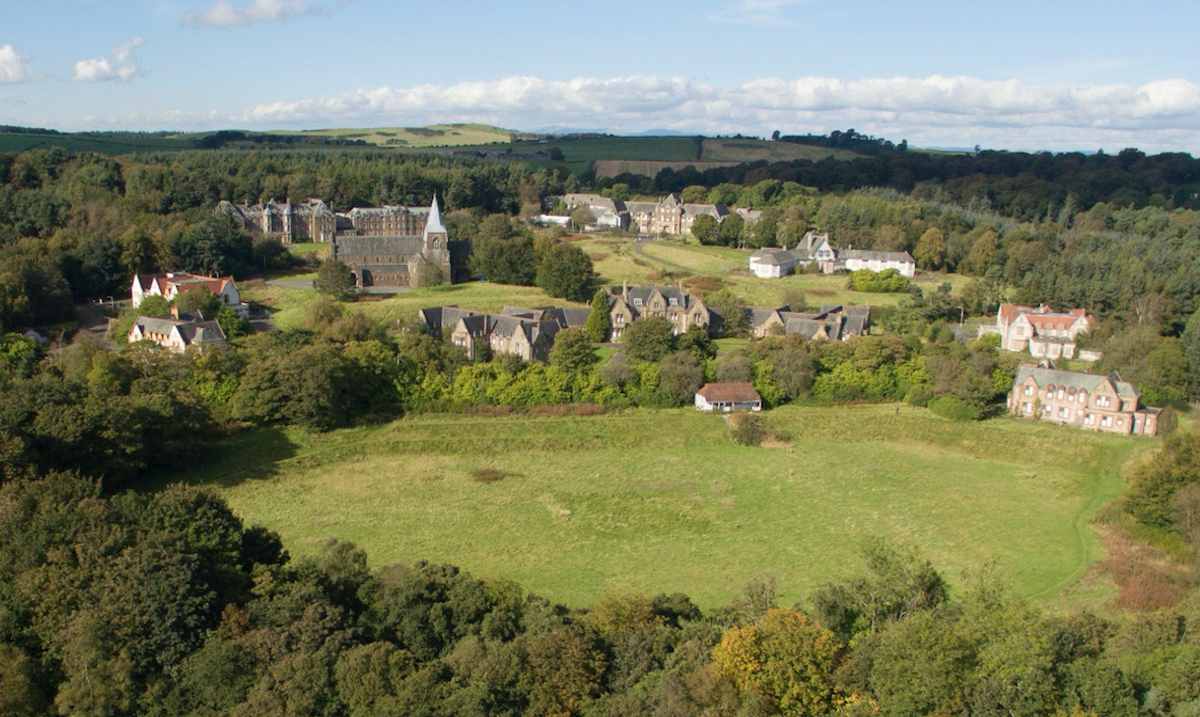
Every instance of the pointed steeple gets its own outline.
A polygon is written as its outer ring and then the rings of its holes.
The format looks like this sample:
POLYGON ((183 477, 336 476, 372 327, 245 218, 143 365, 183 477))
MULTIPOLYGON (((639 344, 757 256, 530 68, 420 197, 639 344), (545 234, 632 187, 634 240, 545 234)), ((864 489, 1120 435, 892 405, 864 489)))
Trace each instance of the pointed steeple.
POLYGON ((438 201, 435 193, 431 204, 429 216, 424 232, 424 239, 428 240, 430 233, 446 234, 446 230, 442 222, 438 201))

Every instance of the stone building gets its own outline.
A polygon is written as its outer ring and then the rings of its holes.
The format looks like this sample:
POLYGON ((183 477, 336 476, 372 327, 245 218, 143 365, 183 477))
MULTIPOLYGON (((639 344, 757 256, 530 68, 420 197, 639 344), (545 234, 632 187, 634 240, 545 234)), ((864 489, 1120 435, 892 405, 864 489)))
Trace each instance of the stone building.
POLYGON ((685 292, 681 286, 631 286, 625 284, 620 287, 604 287, 609 296, 611 335, 612 340, 618 340, 627 326, 635 321, 651 317, 664 317, 671 321, 676 335, 686 332, 691 326, 698 326, 708 332, 711 321, 710 311, 700 299, 685 292))
POLYGON ((1115 372, 1107 376, 1089 374, 1022 365, 1018 370, 1007 403, 1009 413, 1025 418, 1046 421, 1088 429, 1130 435, 1156 435, 1160 409, 1141 406, 1139 392, 1115 372))
POLYGON ((426 284, 432 273, 440 274, 442 282, 453 283, 465 279, 465 265, 469 247, 465 242, 450 242, 441 218, 439 206, 435 196, 424 221, 420 222, 418 213, 396 214, 390 219, 378 218, 364 224, 364 234, 339 234, 334 237, 330 257, 341 261, 349 267, 359 288, 376 287, 414 287, 426 284), (387 234, 388 227, 414 227, 420 225, 422 230, 415 234, 387 234))
POLYGON ((279 202, 272 200, 259 204, 234 204, 224 199, 217 205, 216 212, 228 214, 236 219, 247 232, 277 236, 284 242, 330 242, 337 231, 337 216, 321 199, 310 199, 305 203, 279 202))
POLYGON ((199 313, 190 315, 174 312, 167 316, 137 316, 126 338, 130 345, 139 341, 151 341, 171 352, 181 354, 190 349, 202 352, 212 346, 226 343, 226 335, 217 321, 204 319, 199 313))
POLYGON ((475 359, 480 347, 486 346, 493 356, 514 355, 526 361, 547 361, 557 332, 586 320, 586 310, 567 310, 550 307, 529 309, 518 307, 505 307, 500 314, 473 311, 451 305, 421 309, 417 317, 425 323, 431 333, 447 335, 451 343, 465 350, 469 358, 475 359))

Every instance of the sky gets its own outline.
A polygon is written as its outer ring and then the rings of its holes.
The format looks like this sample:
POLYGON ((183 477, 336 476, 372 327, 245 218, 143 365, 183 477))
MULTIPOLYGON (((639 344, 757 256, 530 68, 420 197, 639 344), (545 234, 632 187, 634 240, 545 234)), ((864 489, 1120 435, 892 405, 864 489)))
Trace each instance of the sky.
POLYGON ((1114 152, 1127 147, 1200 154, 1200 3, 1054 0, 690 0, 543 1, 524 0, 0 0, 0 124, 82 130, 312 129, 330 127, 420 126, 434 123, 479 122, 524 131, 604 131, 623 135, 659 130, 691 134, 821 134, 848 128, 921 147, 1114 152))

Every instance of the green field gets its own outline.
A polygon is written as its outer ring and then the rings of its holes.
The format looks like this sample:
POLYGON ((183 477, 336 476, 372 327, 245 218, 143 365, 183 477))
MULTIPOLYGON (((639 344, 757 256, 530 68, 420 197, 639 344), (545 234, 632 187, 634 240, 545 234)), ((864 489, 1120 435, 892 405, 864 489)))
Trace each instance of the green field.
POLYGON ((392 128, 326 129, 295 131, 272 131, 268 134, 289 136, 318 137, 359 140, 381 147, 418 147, 484 145, 509 142, 514 131, 481 124, 445 124, 414 128, 396 127, 392 128))
MULTIPOLYGON (((418 308, 453 304, 466 308, 481 311, 500 312, 504 306, 584 306, 566 300, 552 298, 539 288, 501 285, 487 282, 471 282, 462 284, 403 290, 392 296, 363 295, 358 301, 344 305, 347 311, 363 313, 369 318, 378 323, 407 322, 415 318, 418 308)), ((288 288, 270 285, 260 280, 252 280, 238 286, 243 299, 260 304, 270 313, 276 325, 283 329, 299 328, 303 325, 306 310, 320 295, 315 290, 288 288)), ((311 280, 316 275, 298 275, 284 278, 311 280)))
POLYGON ((505 576, 540 594, 578 607, 614 590, 683 591, 705 608, 727 603, 749 579, 771 574, 780 580, 783 604, 802 599, 823 582, 854 569, 856 546, 865 535, 880 535, 913 542, 956 587, 965 571, 995 558, 1020 593, 1046 603, 1096 603, 1112 596, 1106 585, 1070 592, 1100 552, 1087 518, 1125 487, 1119 471, 1131 458, 1154 443, 1011 419, 965 424, 947 422, 921 409, 877 405, 833 408, 787 407, 767 414, 774 429, 790 432, 793 442, 759 449, 733 446, 722 419, 688 410, 634 411, 585 418, 416 416, 385 425, 317 435, 264 429, 242 433, 215 448, 207 465, 171 479, 215 485, 243 519, 276 529, 294 554, 309 554, 330 536, 351 540, 367 550, 373 565, 424 559, 454 563, 482 576, 505 576), (487 483, 477 478, 482 469, 498 470, 504 479, 487 483))
POLYGON ((194 148, 192 140, 185 136, 174 136, 109 133, 22 133, 0 132, 0 152, 22 152, 34 149, 46 149, 52 147, 60 147, 73 152, 94 152, 109 155, 116 155, 147 151, 169 151, 190 150, 194 148))
MULTIPOLYGON (((636 243, 622 237, 607 235, 589 235, 575 240, 578 246, 591 256, 602 283, 615 285, 625 281, 632 283, 654 283, 649 277, 659 275, 663 272, 683 270, 692 275, 717 277, 729 284, 734 292, 750 305, 775 307, 781 305, 783 294, 791 288, 805 291, 808 304, 836 303, 852 305, 893 306, 908 294, 881 294, 857 292, 846 288, 847 275, 800 274, 777 279, 761 279, 748 273, 748 261, 751 251, 691 244, 678 240, 636 243)), ((969 279, 957 274, 936 274, 932 279, 915 282, 927 293, 933 291, 943 282, 950 281, 957 292, 969 279)))
MULTIPOLYGON (((842 160, 859 156, 849 151, 766 141, 749 138, 725 139, 667 136, 635 137, 605 136, 588 136, 522 140, 500 144, 486 144, 456 148, 462 150, 477 150, 481 152, 504 152, 509 150, 518 154, 531 154, 556 148, 562 152, 566 166, 577 174, 592 168, 596 161, 667 162, 732 163, 751 162, 763 159, 770 161, 789 161, 795 159, 820 159, 831 156, 842 160)), ((638 173, 657 172, 654 168, 632 167, 638 173)), ((547 160, 539 164, 554 164, 547 160)))

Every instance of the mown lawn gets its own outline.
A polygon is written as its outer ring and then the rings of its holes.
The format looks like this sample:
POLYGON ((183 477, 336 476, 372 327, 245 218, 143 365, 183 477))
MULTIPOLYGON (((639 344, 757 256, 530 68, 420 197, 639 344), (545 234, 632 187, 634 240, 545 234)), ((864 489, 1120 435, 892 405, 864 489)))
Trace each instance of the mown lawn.
MULTIPOLYGON (((655 283, 654 277, 665 271, 677 271, 679 267, 694 275, 716 277, 729 284, 732 290, 749 304, 759 306, 780 306, 785 291, 792 289, 804 290, 809 306, 831 303, 854 305, 893 306, 908 294, 882 294, 858 292, 847 289, 847 275, 800 274, 777 279, 761 279, 748 273, 748 261, 751 251, 698 245, 676 240, 636 243, 628 239, 606 235, 591 235, 574 241, 591 256, 602 281, 609 284, 630 283, 655 283)), ((932 279, 915 282, 927 293, 935 291, 941 283, 949 280, 957 292, 970 278, 955 274, 936 274, 932 279)))
MULTIPOLYGON (((346 312, 362 312, 374 321, 387 323, 398 322, 403 324, 414 319, 419 308, 453 304, 473 310, 499 312, 507 305, 528 307, 541 306, 584 306, 572 302, 551 297, 539 288, 501 285, 487 282, 471 282, 462 284, 416 289, 405 289, 394 295, 364 295, 342 305, 346 312)), ((255 302, 265 307, 280 328, 287 329, 303 327, 306 309, 321 295, 314 290, 274 286, 261 281, 250 281, 239 288, 245 300, 255 302)), ((302 279, 308 275, 282 277, 288 279, 302 279)))
MULTIPOLYGON (((571 605, 584 605, 613 590, 684 591, 705 608, 729 602, 749 579, 770 574, 781 580, 783 604, 804 598, 825 581, 854 568, 856 547, 864 536, 881 535, 916 543, 954 587, 961 584, 963 572, 995 558, 1021 593, 1051 604, 1100 556, 1087 517, 1122 491, 1121 468, 1152 443, 1009 419, 973 424, 951 423, 920 409, 887 405, 834 408, 788 407, 767 414, 773 429, 790 432, 793 442, 765 449, 733 446, 721 419, 687 410, 633 411, 590 417, 505 417, 415 416, 386 425, 317 435, 268 429, 243 433, 214 449, 209 464, 176 478, 216 486, 244 520, 277 530, 293 554, 309 554, 331 536, 351 540, 367 550, 373 565, 423 559, 453 563, 480 575, 512 578, 530 590, 571 605), (485 468, 504 477, 490 483, 477 478, 485 468)), ((1094 602, 1108 594, 1100 588, 1075 599, 1094 602)))

